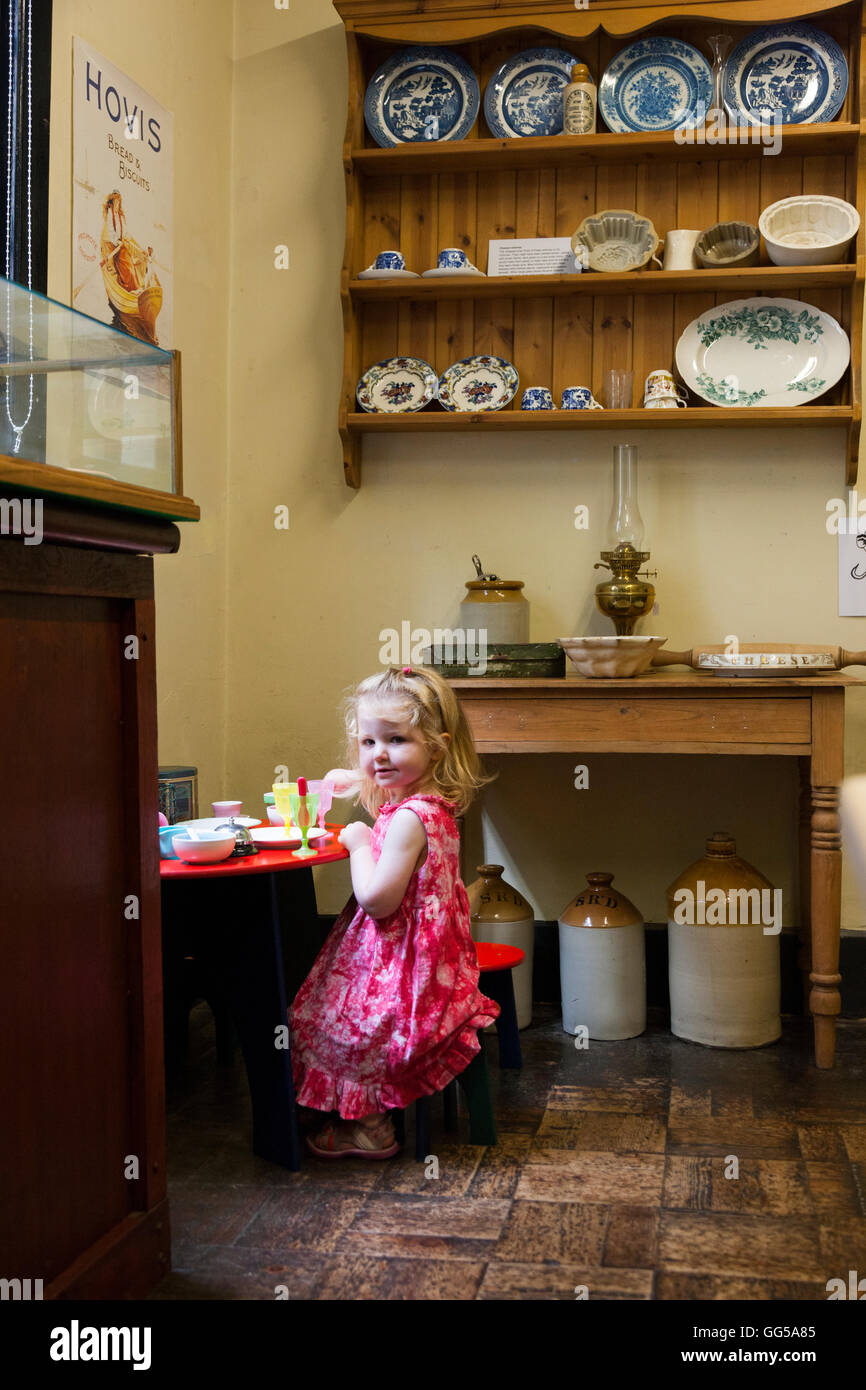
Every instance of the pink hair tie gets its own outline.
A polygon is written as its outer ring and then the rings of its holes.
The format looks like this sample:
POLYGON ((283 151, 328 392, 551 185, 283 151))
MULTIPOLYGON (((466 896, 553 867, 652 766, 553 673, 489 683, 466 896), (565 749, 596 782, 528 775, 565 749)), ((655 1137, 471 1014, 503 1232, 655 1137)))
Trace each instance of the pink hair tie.
POLYGON ((403 675, 413 675, 412 667, 407 666, 403 668, 403 675))

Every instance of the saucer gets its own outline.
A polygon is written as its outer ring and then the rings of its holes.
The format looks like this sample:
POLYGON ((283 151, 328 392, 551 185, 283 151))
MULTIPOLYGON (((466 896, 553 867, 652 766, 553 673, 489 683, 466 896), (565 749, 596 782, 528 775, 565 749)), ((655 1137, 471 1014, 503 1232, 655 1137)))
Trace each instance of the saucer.
POLYGON ((420 278, 417 273, 406 270, 394 270, 369 268, 358 273, 357 279, 383 279, 420 278))
POLYGON ((442 269, 438 268, 431 269, 421 273, 424 278, 448 278, 456 276, 481 276, 486 278, 485 273, 472 266, 468 266, 460 269, 452 268, 442 269))

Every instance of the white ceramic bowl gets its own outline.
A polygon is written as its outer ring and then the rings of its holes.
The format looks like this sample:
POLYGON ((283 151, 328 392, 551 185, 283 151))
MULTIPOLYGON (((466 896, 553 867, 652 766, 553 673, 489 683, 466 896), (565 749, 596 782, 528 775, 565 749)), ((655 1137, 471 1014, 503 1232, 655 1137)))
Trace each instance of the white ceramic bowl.
POLYGON ((199 839, 193 840, 186 832, 173 837, 172 844, 175 852, 180 860, 189 863, 207 864, 219 862, 231 856, 235 846, 235 834, 223 831, 199 831, 199 839))
POLYGON ((774 203, 764 210, 759 219, 759 229, 764 239, 768 255, 773 263, 780 266, 834 264, 842 260, 860 225, 860 217, 856 208, 844 200, 826 195, 805 195, 786 198, 774 203))
POLYGON ((594 678, 632 677, 647 669, 651 663, 654 652, 666 642, 666 638, 654 636, 590 636, 557 640, 581 675, 594 678))

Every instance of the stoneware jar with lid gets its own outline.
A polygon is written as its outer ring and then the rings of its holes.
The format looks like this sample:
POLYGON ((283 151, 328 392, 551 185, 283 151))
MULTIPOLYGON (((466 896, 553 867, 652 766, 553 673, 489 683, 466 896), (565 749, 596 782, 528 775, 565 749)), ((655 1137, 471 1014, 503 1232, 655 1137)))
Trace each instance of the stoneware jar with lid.
POLYGON ((612 873, 588 873, 586 886, 568 905, 559 918, 560 965, 564 1030, 573 1035, 586 1026, 590 1038, 605 1040, 625 1039, 642 1034, 646 1025, 646 988, 644 918, 637 908, 612 884, 612 873))

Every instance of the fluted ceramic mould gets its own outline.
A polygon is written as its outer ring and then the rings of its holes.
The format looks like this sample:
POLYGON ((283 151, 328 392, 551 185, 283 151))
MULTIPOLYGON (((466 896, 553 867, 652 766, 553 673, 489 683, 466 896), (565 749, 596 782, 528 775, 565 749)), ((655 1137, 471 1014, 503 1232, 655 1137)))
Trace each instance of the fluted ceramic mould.
POLYGON ((572 238, 572 247, 577 255, 580 247, 585 249, 590 269, 595 271, 622 272, 636 270, 647 264, 657 251, 660 239, 652 222, 631 210, 607 209, 584 219, 572 238))

